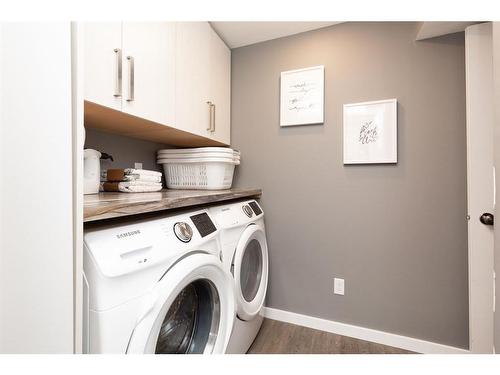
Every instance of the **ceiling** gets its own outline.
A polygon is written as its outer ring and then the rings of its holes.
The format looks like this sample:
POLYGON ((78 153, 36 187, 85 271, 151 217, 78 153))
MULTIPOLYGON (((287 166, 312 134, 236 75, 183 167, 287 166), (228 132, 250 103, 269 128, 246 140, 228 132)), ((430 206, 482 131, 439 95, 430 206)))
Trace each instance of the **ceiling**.
POLYGON ((479 22, 423 22, 420 27, 419 31, 417 35, 416 40, 422 40, 444 35, 463 31, 469 26, 479 22))
POLYGON ((341 23, 339 22, 259 22, 210 22, 212 26, 219 35, 226 43, 231 48, 235 48, 278 38, 325 27, 341 23))

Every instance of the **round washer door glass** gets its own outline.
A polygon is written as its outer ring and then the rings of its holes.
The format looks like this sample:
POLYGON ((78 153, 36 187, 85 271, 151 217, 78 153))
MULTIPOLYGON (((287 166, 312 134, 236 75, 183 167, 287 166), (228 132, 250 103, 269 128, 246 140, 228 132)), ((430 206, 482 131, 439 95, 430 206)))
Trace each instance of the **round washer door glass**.
POLYGON ((261 283, 263 266, 263 261, 262 248, 258 240, 252 239, 245 248, 241 263, 240 280, 240 285, 243 297, 248 303, 255 299, 261 283))
POLYGON ((247 227, 241 236, 235 251, 233 261, 233 274, 237 291, 237 312, 239 317, 244 320, 249 320, 255 317, 259 312, 263 305, 267 289, 268 267, 268 254, 266 238, 263 229, 253 223, 247 227))
POLYGON ((155 353, 160 354, 182 354, 210 352, 214 344, 218 329, 220 318, 219 297, 217 291, 212 283, 204 278, 193 282, 186 286, 176 297, 166 314, 161 326, 156 345, 155 353))

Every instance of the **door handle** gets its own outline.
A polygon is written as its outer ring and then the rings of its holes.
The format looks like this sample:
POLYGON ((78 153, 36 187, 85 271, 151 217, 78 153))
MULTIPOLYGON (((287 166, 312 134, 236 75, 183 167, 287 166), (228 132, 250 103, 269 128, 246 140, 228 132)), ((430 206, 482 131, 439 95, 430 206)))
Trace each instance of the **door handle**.
POLYGON ((128 65, 129 67, 129 79, 128 96, 127 101, 130 102, 134 100, 134 94, 135 84, 134 80, 135 76, 134 69, 134 60, 133 56, 127 56, 127 59, 129 63, 128 65))
POLYGON ((212 103, 209 101, 207 101, 206 104, 208 105, 209 111, 209 118, 208 127, 206 129, 207 131, 211 131, 212 127, 212 103))
POLYGON ((211 125, 212 123, 211 131, 212 133, 215 132, 216 116, 216 106, 215 104, 211 104, 212 109, 211 114, 211 125))
POLYGON ((121 97, 122 95, 122 54, 121 49, 115 48, 114 50, 116 61, 116 69, 114 97, 121 97))
POLYGON ((490 213, 483 213, 480 217, 479 219, 481 223, 485 225, 489 225, 493 226, 494 224, 494 215, 490 213))

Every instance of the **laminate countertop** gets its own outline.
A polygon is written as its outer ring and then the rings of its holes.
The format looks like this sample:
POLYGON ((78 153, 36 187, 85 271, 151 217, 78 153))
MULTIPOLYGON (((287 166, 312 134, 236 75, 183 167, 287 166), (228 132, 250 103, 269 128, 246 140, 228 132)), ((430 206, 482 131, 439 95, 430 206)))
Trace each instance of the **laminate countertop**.
POLYGON ((84 196, 84 222, 90 222, 100 220, 139 214, 200 205, 226 201, 243 198, 259 198, 262 194, 262 189, 241 189, 217 190, 171 190, 165 189, 159 192, 143 193, 132 193, 104 192, 84 196))

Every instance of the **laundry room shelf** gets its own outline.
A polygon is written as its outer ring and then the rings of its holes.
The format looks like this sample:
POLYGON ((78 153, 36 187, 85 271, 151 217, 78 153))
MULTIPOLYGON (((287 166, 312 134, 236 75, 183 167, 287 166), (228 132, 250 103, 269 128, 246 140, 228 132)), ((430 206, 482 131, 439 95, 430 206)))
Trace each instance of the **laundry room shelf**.
POLYGON ((226 144, 219 142, 212 138, 198 135, 178 129, 172 126, 151 121, 87 101, 84 101, 84 122, 86 128, 90 128, 108 133, 121 135, 129 137, 167 144, 172 146, 187 147, 227 146, 226 144))
POLYGON ((166 189, 159 192, 147 193, 132 193, 104 192, 84 196, 84 222, 90 222, 100 220, 139 214, 200 205, 225 201, 243 198, 259 198, 262 194, 262 189, 243 189, 213 190, 209 191, 203 190, 170 190, 166 189))

